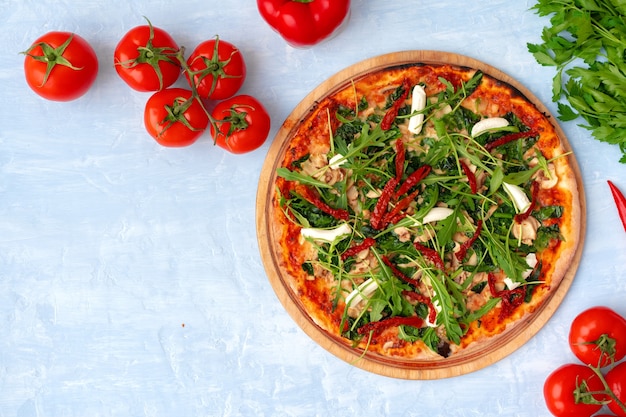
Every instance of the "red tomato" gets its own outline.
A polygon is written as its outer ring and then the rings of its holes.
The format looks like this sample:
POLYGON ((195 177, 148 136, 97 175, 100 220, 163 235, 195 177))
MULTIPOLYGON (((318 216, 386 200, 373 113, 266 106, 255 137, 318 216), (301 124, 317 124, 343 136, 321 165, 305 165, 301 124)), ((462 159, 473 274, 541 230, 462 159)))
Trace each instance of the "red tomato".
POLYGON ((23 52, 26 56, 24 63, 24 70, 27 83, 32 90, 39 95, 49 100, 60 101, 68 101, 76 99, 85 94, 95 81, 98 70, 98 60, 95 52, 86 40, 76 34, 68 32, 49 32, 38 38, 28 50, 23 52))
POLYGON ((159 91, 172 85, 179 77, 181 70, 178 56, 179 47, 172 37, 165 31, 157 27, 154 27, 150 24, 136 27, 127 32, 119 42, 114 51, 114 62, 117 73, 130 87, 140 92, 159 91))
MULTIPOLYGON (((195 82, 198 94, 203 98, 208 98, 216 100, 221 100, 229 98, 236 94, 244 83, 246 75, 246 66, 241 52, 233 45, 216 37, 215 39, 206 41, 198 45, 187 60, 187 64, 195 82)), ((185 75, 191 86, 191 75, 185 71, 185 75)))
POLYGON ((613 399, 608 405, 609 409, 618 416, 622 417, 626 417, 626 362, 622 362, 610 370, 605 377, 607 384, 613 393, 621 403, 621 405, 613 399))
POLYGON ((218 103, 212 111, 212 116, 216 121, 218 131, 216 132, 214 124, 211 125, 211 133, 217 145, 232 153, 239 154, 249 152, 258 148, 264 143, 267 138, 270 128, 270 118, 265 108, 258 100, 248 95, 239 95, 218 103))
POLYGON ((555 417, 580 417, 591 416, 602 407, 602 402, 605 398, 604 394, 600 394, 591 395, 590 392, 601 392, 605 390, 601 380, 592 369, 587 366, 580 364, 567 364, 560 367, 548 376, 544 384, 544 399, 549 410, 555 417))
POLYGON ((192 99, 191 91, 179 88, 171 88, 156 92, 147 101, 144 113, 144 121, 147 132, 160 144, 169 147, 181 147, 191 145, 201 136, 208 126, 209 118, 201 104, 196 99, 192 99))
POLYGON ((577 358, 586 364, 598 367, 604 367, 612 363, 616 363, 626 356, 626 320, 616 312, 606 307, 598 306, 586 310, 579 314, 572 322, 569 335, 570 348, 577 358))

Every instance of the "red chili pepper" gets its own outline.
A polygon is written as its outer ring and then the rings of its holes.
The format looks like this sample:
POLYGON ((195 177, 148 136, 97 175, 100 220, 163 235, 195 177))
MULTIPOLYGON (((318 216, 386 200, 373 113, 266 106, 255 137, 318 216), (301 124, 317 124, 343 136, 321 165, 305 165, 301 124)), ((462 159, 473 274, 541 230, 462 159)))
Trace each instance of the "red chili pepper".
POLYGON ((399 183, 404 173, 404 166, 406 154, 404 143, 402 139, 399 137, 396 141, 396 155, 395 159, 396 179, 399 183))
POLYGON ((456 258, 460 261, 464 259, 468 249, 472 246, 479 236, 481 232, 483 223, 482 219, 478 219, 476 229, 471 238, 461 244, 459 251, 455 254, 456 258))
POLYGON ((626 198, 618 188, 608 179, 608 184, 612 193, 619 215, 626 232, 626 198))
POLYGON ((403 105, 409 93, 410 87, 409 81, 405 79, 402 86, 403 90, 402 95, 397 99, 393 103, 384 116, 380 124, 382 130, 389 130, 393 124, 397 116, 400 109, 403 105))
POLYGON ((516 140, 524 138, 532 137, 537 135, 537 133, 531 130, 529 131, 512 133, 501 137, 493 141, 486 144, 485 149, 489 151, 497 147, 516 140))
POLYGON ((418 293, 410 291, 403 291, 403 295, 410 299, 426 305, 429 310, 429 314, 428 321, 431 323, 435 323, 437 314, 437 311, 432 303, 430 298, 418 293))
POLYGON ((539 185, 537 182, 533 182, 531 188, 531 203, 527 209, 522 213, 515 215, 515 220, 517 223, 521 223, 529 217, 536 206, 538 195, 539 189, 539 185))
POLYGON ((421 252, 424 257, 435 265, 439 269, 442 271, 445 269, 444 263, 442 259, 437 251, 431 248, 427 247, 423 245, 418 242, 414 242, 414 245, 417 250, 421 252))
POLYGON ((421 181, 431 172, 431 166, 427 165, 422 165, 416 170, 407 177, 407 178, 398 189, 395 194, 396 198, 404 194, 421 181))
POLYGON ((419 285, 418 281, 409 277, 397 268, 391 261, 387 256, 383 256, 382 259, 385 264, 386 265, 391 269, 393 274, 398 278, 403 281, 412 285, 415 286, 419 285))
POLYGON ((372 336, 376 336, 380 334, 385 330, 392 327, 397 327, 402 325, 406 325, 419 328, 423 325, 423 320, 419 317, 415 316, 405 317, 400 317, 396 316, 383 320, 375 322, 371 322, 364 325, 357 329, 357 332, 362 335, 372 333, 372 336))
POLYGON ((370 224, 374 229, 379 230, 384 227, 383 222, 383 217, 387 212, 389 203, 391 199, 394 190, 398 182, 395 178, 391 178, 385 185, 370 218, 370 224))
POLYGON ((332 35, 348 17, 350 8, 350 0, 257 0, 257 7, 264 20, 290 44, 297 47, 311 46, 318 43, 332 35))
POLYGON ((313 190, 307 187, 304 187, 305 192, 303 196, 308 201, 322 211, 340 220, 349 220, 349 214, 347 210, 333 208, 321 200, 318 194, 313 190))
POLYGON ((355 255, 362 251, 371 247, 376 243, 375 239, 369 237, 364 239, 361 243, 349 248, 341 254, 341 260, 345 260, 350 257, 355 255))
POLYGON ((476 194, 477 192, 477 182, 475 174, 472 172, 470 168, 465 162, 460 160, 459 162, 464 172, 468 179, 469 184, 472 194, 476 194))
POLYGON ((511 290, 506 290, 498 291, 495 286, 495 275, 492 273, 488 273, 488 283, 491 293, 496 297, 500 297, 502 302, 501 307, 500 318, 507 317, 513 313, 514 309, 523 303, 525 296, 525 290, 521 287, 511 290))

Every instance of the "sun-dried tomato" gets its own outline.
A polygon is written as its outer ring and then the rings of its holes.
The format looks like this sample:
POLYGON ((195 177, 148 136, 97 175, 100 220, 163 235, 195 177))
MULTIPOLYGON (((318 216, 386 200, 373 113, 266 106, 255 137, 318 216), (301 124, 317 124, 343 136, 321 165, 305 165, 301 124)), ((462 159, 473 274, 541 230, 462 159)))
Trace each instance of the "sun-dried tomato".
POLYGON ((443 271, 445 268, 444 263, 441 257, 437 251, 433 249, 423 245, 418 242, 415 242, 414 245, 417 250, 428 260, 434 264, 439 270, 443 271))
POLYGON ((489 151, 495 148, 508 143, 519 139, 528 138, 532 137, 537 136, 537 133, 531 130, 530 131, 522 132, 511 133, 503 136, 489 143, 485 144, 485 149, 489 151))
POLYGON ((479 236, 481 232, 483 223, 482 218, 477 221, 476 229, 474 233, 471 238, 461 244, 459 251, 455 254, 456 258, 460 261, 464 259, 468 250, 472 246, 479 236))
POLYGON ((527 209, 522 213, 515 215, 515 220, 517 223, 521 223, 529 217, 534 209, 537 203, 538 194, 539 190, 539 185, 537 182, 533 182, 531 188, 531 203, 527 209))
POLYGON ((395 143, 396 151, 395 163, 396 179, 399 183, 400 182, 404 173, 404 166, 406 155, 406 151, 403 140, 400 138, 398 138, 395 143))
POLYGON ((428 321, 434 324, 436 321, 437 311, 434 306, 430 298, 422 294, 416 292, 410 291, 403 291, 403 295, 404 295, 411 300, 424 304, 428 307, 429 311, 428 321))
POLYGON ((397 327, 403 325, 405 325, 419 328, 423 326, 423 319, 417 316, 402 317, 396 316, 379 321, 373 322, 368 323, 358 328, 357 331, 360 335, 369 334, 371 331, 373 337, 381 334, 385 330, 392 327, 397 327))
POLYGON ((460 160, 459 162, 461 166, 461 167, 468 179, 468 181, 472 194, 476 194, 477 192, 477 180, 475 174, 471 170, 469 166, 465 162, 460 160))
POLYGON ((385 214, 383 218, 383 228, 388 224, 392 224, 396 223, 406 216, 405 210, 409 207, 410 203, 415 200, 415 199, 419 193, 419 190, 415 190, 415 191, 402 199, 403 200, 398 201, 392 210, 385 214))
POLYGON ((350 257, 355 255, 364 250, 374 246, 376 242, 374 238, 368 237, 361 242, 361 243, 351 247, 344 251, 340 259, 345 260, 350 257))
POLYGON ((525 289, 520 287, 510 290, 507 289, 498 291, 495 285, 496 276, 492 273, 488 273, 488 285, 493 296, 501 298, 501 305, 500 318, 504 318, 510 316, 516 308, 524 302, 525 294, 526 294, 525 289))
POLYGON ((386 265, 391 269, 394 276, 405 282, 414 286, 420 285, 418 281, 414 279, 409 277, 397 268, 397 266, 392 263, 390 259, 386 256, 382 256, 382 259, 385 264, 386 265))
POLYGON ((406 99, 408 96, 410 88, 410 84, 408 80, 404 79, 402 86, 403 90, 402 94, 398 97, 387 111, 382 120, 380 124, 382 130, 389 130, 393 124, 397 116, 400 109, 404 104, 406 99))
POLYGON ((397 198, 408 192, 412 188, 415 186, 427 176, 428 176, 431 171, 431 166, 427 165, 422 165, 416 170, 408 176, 406 180, 402 183, 396 192, 395 197, 397 198))
POLYGON ((347 210, 334 208, 325 203, 319 196, 315 191, 308 187, 303 187, 304 190, 303 195, 304 198, 320 210, 340 220, 349 220, 349 213, 347 210))
POLYGON ((380 196, 370 218, 370 224, 374 229, 379 230, 384 227, 383 222, 383 218, 388 210, 388 205, 391 199, 394 190, 398 183, 397 178, 391 178, 384 186, 380 196))

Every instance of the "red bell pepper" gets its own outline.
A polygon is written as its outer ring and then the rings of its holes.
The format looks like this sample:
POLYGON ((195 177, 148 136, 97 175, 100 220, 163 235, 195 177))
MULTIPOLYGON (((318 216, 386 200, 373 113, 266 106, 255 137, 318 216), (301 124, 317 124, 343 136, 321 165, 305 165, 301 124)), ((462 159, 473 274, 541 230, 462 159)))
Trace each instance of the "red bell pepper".
POLYGON ((608 184, 610 188, 621 220, 626 232, 626 198, 618 188, 608 179, 608 184))
POLYGON ((291 45, 297 47, 306 47, 314 45, 331 36, 348 18, 350 7, 350 0, 257 0, 258 9, 263 19, 291 45))

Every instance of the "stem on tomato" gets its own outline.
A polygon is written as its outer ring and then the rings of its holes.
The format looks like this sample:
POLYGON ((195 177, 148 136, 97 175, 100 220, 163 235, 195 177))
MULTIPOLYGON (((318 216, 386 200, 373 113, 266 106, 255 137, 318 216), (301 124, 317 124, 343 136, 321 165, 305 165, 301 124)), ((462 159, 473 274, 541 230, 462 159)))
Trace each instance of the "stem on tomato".
MULTIPOLYGON (((605 390, 598 393, 608 395, 611 399, 613 401, 626 413, 626 404, 621 401, 610 388, 599 367, 591 366, 593 365, 588 365, 589 367, 599 378, 604 387, 605 390)), ((602 404, 606 404, 609 402, 598 402, 602 404)))
POLYGON ((196 100, 199 104, 206 115, 208 117, 209 123, 214 131, 219 131, 219 127, 218 120, 213 117, 206 107, 205 104, 200 96, 197 91, 197 88, 194 77, 194 73, 188 66, 184 56, 185 48, 184 46, 181 46, 175 56, 180 65, 182 69, 189 77, 192 95, 191 100, 196 100))
POLYGON ((133 68, 141 64, 147 64, 151 66, 155 72, 159 82, 159 91, 163 89, 163 75, 159 64, 161 61, 168 62, 175 65, 178 60, 178 50, 168 47, 156 47, 153 45, 154 35, 154 28, 149 19, 144 16, 148 24, 149 32, 149 37, 146 45, 138 47, 137 50, 139 54, 136 58, 121 62, 116 62, 116 65, 120 65, 125 68, 133 68))
POLYGON ((172 126, 176 123, 179 122, 192 131, 197 131, 201 130, 194 127, 191 124, 184 116, 185 113, 193 103, 193 97, 188 99, 184 97, 177 97, 174 101, 173 105, 166 105, 165 108, 167 116, 159 123, 165 127, 157 134, 160 136, 172 126))
POLYGON ((228 75, 224 68, 229 65, 232 60, 233 56, 239 52, 237 49, 232 51, 230 56, 225 60, 220 60, 219 51, 219 47, 220 43, 219 36, 216 36, 214 45, 213 54, 210 59, 202 56, 197 56, 192 62, 192 63, 199 59, 203 61, 205 68, 197 71, 192 71, 188 68, 187 72, 189 80, 191 84, 199 85, 203 79, 210 75, 212 76, 211 88, 210 88, 207 99, 213 94, 220 78, 240 78, 241 76, 228 75))
MULTIPOLYGON (((239 112, 234 109, 237 107, 248 107, 252 109, 254 108, 250 106, 242 106, 234 105, 230 111, 230 115, 222 119, 217 119, 209 112, 204 103, 201 96, 198 93, 195 78, 196 73, 191 70, 184 57, 185 47, 181 46, 175 56, 182 69, 189 78, 192 95, 189 101, 196 100, 199 104, 208 118, 211 129, 215 132, 216 136, 220 134, 221 130, 220 127, 225 123, 229 123, 230 127, 225 139, 227 140, 235 131, 246 129, 249 125, 246 119, 248 114, 245 112, 239 112)), ((214 54, 217 55, 217 49, 214 54)))
POLYGON ((230 125, 229 131, 227 137, 231 136, 235 131, 244 130, 248 128, 249 124, 247 120, 248 113, 244 111, 239 112, 234 109, 237 107, 241 108, 246 107, 254 111, 254 107, 248 105, 244 106, 242 105, 240 106, 235 106, 231 107, 229 116, 225 117, 224 119, 220 119, 219 123, 229 123, 230 125))
POLYGON ((28 56, 37 61, 46 63, 46 71, 42 82, 40 86, 41 87, 46 84, 50 74, 56 65, 62 65, 74 70, 82 70, 83 68, 76 67, 68 60, 63 55, 65 51, 73 39, 74 35, 72 33, 63 44, 56 48, 45 42, 40 42, 33 45, 27 50, 21 53, 28 56), (34 55, 30 53, 37 47, 41 48, 43 55, 34 55))

